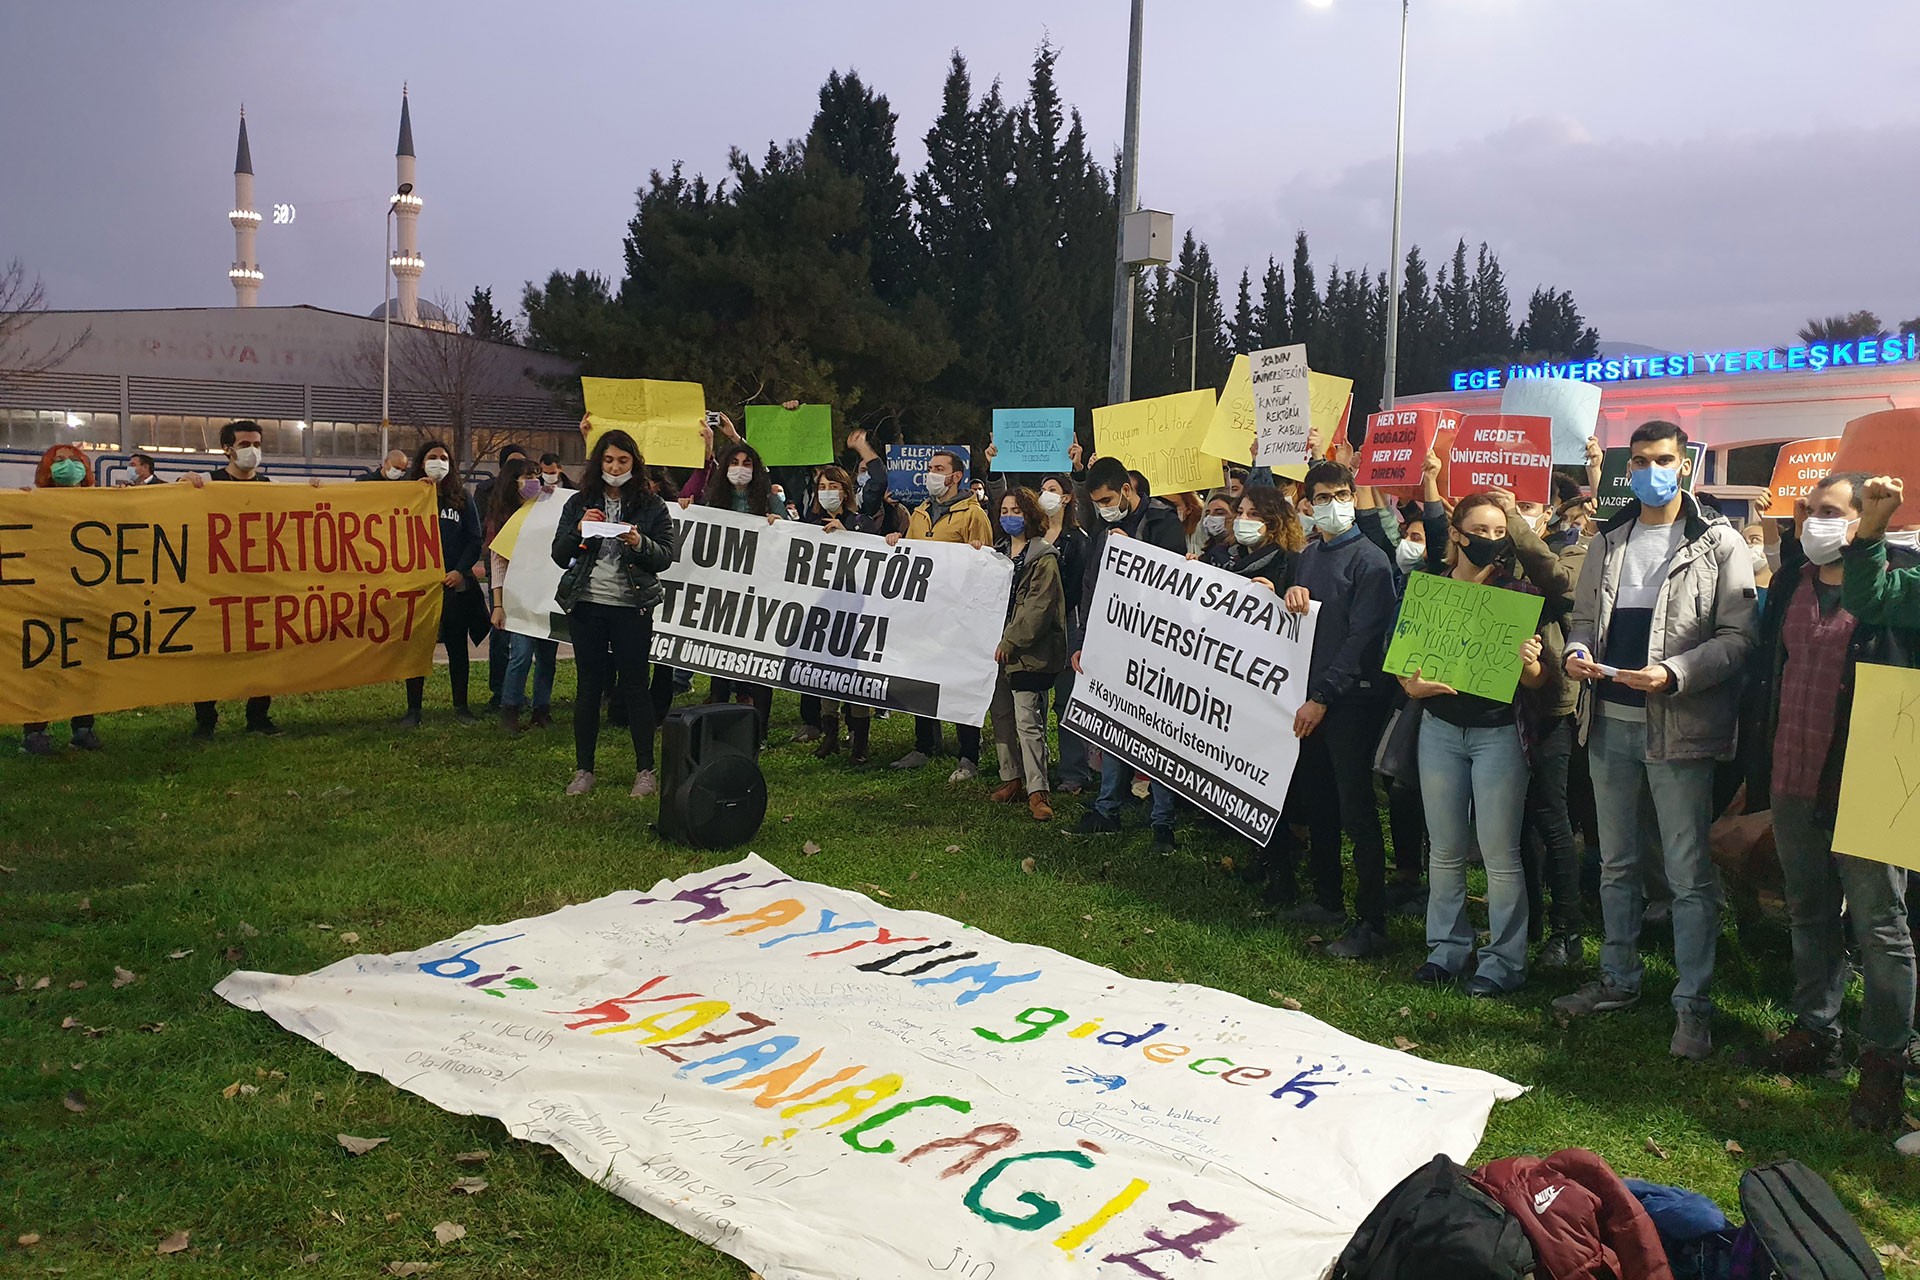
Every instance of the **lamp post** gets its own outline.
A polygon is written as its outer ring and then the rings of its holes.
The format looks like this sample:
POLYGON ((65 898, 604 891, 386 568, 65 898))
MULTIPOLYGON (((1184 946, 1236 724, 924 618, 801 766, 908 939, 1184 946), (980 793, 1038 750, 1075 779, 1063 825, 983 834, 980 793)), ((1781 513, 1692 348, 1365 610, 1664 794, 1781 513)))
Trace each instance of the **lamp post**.
POLYGON ((1397 369, 1398 323, 1403 268, 1401 259, 1402 229, 1402 199, 1404 172, 1407 41, 1408 15, 1410 0, 1402 0, 1402 15, 1399 64, 1395 169, 1392 226, 1392 254, 1388 276, 1389 290, 1387 313, 1382 408, 1389 411, 1394 407, 1397 369))
POLYGON ((1128 215, 1138 209, 1138 166, 1144 0, 1132 0, 1122 157, 1116 179, 1116 192, 1120 226, 1116 228, 1116 259, 1108 395, 1108 404, 1118 404, 1130 400, 1130 388, 1133 328, 1134 271, 1126 253, 1124 227, 1128 215))
POLYGON ((1198 314, 1200 295, 1200 281, 1177 270, 1169 269, 1169 274, 1189 285, 1192 298, 1192 316, 1190 352, 1190 380, 1189 391, 1197 389, 1197 360, 1198 314))
POLYGON ((395 198, 390 200, 384 221, 386 245, 386 252, 383 261, 383 311, 382 413, 380 439, 382 466, 390 447, 390 371, 392 288, 392 235, 398 198, 412 194, 412 183, 401 183, 397 189, 395 198))

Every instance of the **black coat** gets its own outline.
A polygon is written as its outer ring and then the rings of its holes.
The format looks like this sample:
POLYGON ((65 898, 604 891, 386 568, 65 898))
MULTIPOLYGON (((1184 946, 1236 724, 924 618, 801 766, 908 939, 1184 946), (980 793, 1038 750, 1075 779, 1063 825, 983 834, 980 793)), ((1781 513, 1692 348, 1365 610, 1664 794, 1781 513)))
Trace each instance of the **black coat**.
MULTIPOLYGON (((672 521, 667 506, 657 495, 643 491, 622 517, 640 535, 638 547, 619 542, 621 566, 641 608, 650 610, 664 595, 657 579, 675 560, 676 545, 672 521)), ((591 564, 600 554, 602 538, 581 538, 580 527, 590 502, 585 491, 577 491, 567 498, 551 550, 553 561, 565 570, 556 601, 568 612, 584 589, 591 564)))

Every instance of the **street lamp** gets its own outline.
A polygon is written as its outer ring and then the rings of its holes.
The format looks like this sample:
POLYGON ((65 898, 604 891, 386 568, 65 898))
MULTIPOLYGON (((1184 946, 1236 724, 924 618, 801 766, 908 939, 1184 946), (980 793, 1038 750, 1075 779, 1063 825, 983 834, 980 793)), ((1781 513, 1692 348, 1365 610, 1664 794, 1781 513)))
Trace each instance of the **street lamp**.
POLYGON ((1197 388, 1197 362, 1198 316, 1200 296, 1200 281, 1177 270, 1169 269, 1169 274, 1189 285, 1192 298, 1192 326, 1190 350, 1190 391, 1197 388))
POLYGON ((389 204, 384 221, 386 244, 386 252, 383 261, 383 311, 382 417, 380 436, 380 451, 383 460, 390 449, 390 373, 392 286, 392 236, 395 213, 402 198, 411 195, 413 183, 400 183, 389 204))
POLYGON ((1130 399, 1133 328, 1134 264, 1128 261, 1125 226, 1138 207, 1138 166, 1144 0, 1132 0, 1131 8, 1128 67, 1121 162, 1115 176, 1117 204, 1121 225, 1117 243, 1107 403, 1118 404, 1130 399))

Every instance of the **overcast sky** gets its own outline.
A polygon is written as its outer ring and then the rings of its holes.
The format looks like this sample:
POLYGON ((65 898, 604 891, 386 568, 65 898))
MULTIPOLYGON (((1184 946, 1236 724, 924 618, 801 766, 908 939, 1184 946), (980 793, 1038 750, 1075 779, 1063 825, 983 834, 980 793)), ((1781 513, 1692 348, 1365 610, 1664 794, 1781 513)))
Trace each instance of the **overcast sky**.
MULTIPOLYGON (((1127 0, 971 0, 959 5, 872 0, 507 4, 493 0, 245 4, 191 0, 3 0, 0 12, 0 259, 22 257, 59 308, 229 305, 231 171, 239 104, 246 102, 260 211, 291 202, 297 221, 260 229, 261 304, 305 303, 366 313, 381 301, 382 228, 403 80, 412 84, 425 297, 465 296, 479 283, 516 313, 522 284, 559 268, 620 273, 620 239, 646 171, 675 162, 716 175, 733 143, 754 151, 807 130, 819 84, 830 70, 854 68, 893 101, 905 166, 918 167, 951 49, 966 53, 981 88, 997 76, 1017 90, 1043 37, 1061 48, 1060 81, 1105 156, 1118 144, 1124 97, 1127 0)), ((1742 347, 1787 340, 1808 315, 1871 307, 1890 325, 1920 313, 1912 210, 1920 206, 1919 3, 1896 0, 1413 0, 1408 91, 1407 238, 1438 258, 1462 235, 1499 251, 1519 310, 1537 282, 1570 289, 1604 338, 1667 347, 1742 347)), ((1288 254, 1295 229, 1308 230, 1317 266, 1385 266, 1389 251, 1398 5, 1382 0, 1148 0, 1140 196, 1210 242, 1229 291, 1241 267, 1288 254)))

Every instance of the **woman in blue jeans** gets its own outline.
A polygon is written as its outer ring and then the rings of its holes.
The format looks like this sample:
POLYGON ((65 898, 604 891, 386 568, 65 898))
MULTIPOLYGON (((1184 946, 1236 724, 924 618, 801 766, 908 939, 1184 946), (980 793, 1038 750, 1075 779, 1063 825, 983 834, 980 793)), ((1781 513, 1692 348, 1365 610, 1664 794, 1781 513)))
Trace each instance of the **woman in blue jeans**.
MULTIPOLYGON (((1526 979, 1528 910, 1521 848, 1529 777, 1526 746, 1535 722, 1530 692, 1547 684, 1540 634, 1530 632, 1518 646, 1522 669, 1515 697, 1505 703, 1458 691, 1417 671, 1400 681, 1422 710, 1418 749, 1420 782, 1430 842, 1427 961, 1414 974, 1416 981, 1434 986, 1459 980, 1473 961, 1476 933, 1468 912, 1466 880, 1469 850, 1476 834, 1486 873, 1491 938, 1466 989, 1471 997, 1494 997, 1519 988, 1526 979)), ((1423 520, 1427 527, 1428 570, 1464 582, 1538 595, 1540 591, 1515 576, 1513 546, 1503 505, 1488 493, 1462 498, 1448 519, 1439 500, 1436 469, 1430 460, 1423 520)))
POLYGON ((506 631, 505 584, 510 557, 494 548, 495 538, 521 506, 554 498, 554 491, 544 486, 540 469, 518 457, 502 463, 483 515, 484 536, 488 549, 492 605, 491 622, 495 637, 505 637, 507 651, 500 690, 502 728, 514 733, 522 730, 521 713, 527 705, 527 684, 530 671, 533 678, 531 727, 546 727, 551 724, 550 703, 557 658, 557 641, 506 631))

